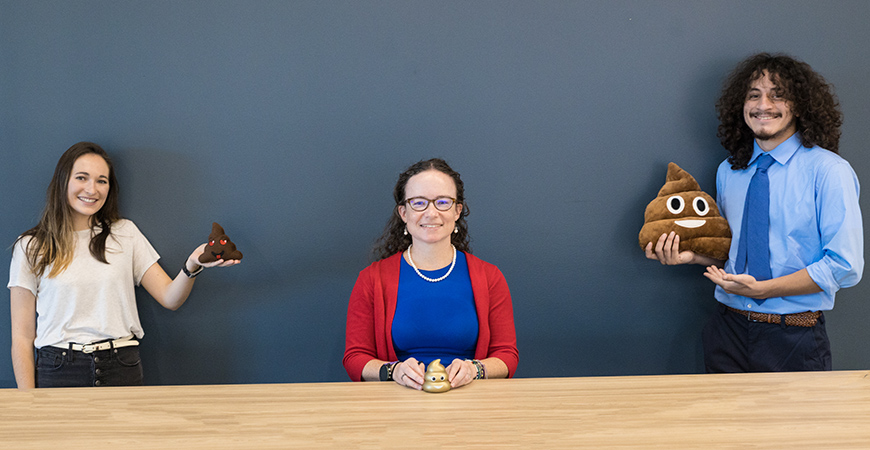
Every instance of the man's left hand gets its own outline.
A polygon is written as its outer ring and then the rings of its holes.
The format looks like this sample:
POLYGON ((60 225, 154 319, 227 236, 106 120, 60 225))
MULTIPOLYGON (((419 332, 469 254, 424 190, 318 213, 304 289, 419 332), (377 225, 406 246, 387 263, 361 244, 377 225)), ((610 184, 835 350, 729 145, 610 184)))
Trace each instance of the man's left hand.
POLYGON ((729 274, 723 269, 716 266, 708 266, 705 276, 716 284, 723 288, 727 293, 758 299, 763 299, 767 298, 762 289, 762 283, 752 276, 747 274, 729 274))

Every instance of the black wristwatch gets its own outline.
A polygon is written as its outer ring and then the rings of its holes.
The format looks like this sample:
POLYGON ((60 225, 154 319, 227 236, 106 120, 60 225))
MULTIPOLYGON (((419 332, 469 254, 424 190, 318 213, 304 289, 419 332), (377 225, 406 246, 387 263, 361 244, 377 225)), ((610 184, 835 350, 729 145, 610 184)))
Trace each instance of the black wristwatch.
POLYGON ((183 272, 187 277, 192 279, 196 277, 199 273, 203 271, 204 267, 203 266, 199 266, 199 267, 196 271, 191 272, 187 269, 186 264, 187 261, 185 261, 182 266, 182 270, 183 272))
POLYGON ((396 362, 389 363, 389 362, 384 364, 380 367, 379 376, 379 381, 394 381, 392 376, 394 367, 398 363, 396 362))

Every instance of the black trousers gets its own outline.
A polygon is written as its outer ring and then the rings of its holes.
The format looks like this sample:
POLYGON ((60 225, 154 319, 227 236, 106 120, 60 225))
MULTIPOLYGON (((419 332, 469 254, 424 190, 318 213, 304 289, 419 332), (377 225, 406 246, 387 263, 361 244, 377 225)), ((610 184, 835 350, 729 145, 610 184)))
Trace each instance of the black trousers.
POLYGON ((710 318, 703 331, 703 341, 705 368, 708 373, 801 371, 832 371, 830 344, 826 331, 824 313, 819 317, 818 322, 814 327, 801 327, 750 321, 748 318, 729 310, 721 302, 710 318))

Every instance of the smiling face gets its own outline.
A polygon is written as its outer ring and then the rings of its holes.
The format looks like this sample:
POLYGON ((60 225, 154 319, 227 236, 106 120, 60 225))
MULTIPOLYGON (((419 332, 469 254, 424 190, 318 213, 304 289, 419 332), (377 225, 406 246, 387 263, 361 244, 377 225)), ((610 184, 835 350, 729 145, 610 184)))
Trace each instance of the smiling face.
POLYGON ((109 182, 110 170, 106 161, 99 155, 92 153, 81 155, 74 163, 67 187, 67 198, 73 213, 73 226, 76 231, 90 228, 90 218, 102 208, 109 194, 109 182))
POLYGON ((792 104, 784 98, 782 89, 774 84, 768 72, 764 71, 762 76, 751 83, 744 105, 744 120, 755 135, 756 141, 765 152, 771 150, 787 139, 796 132, 796 121, 792 111, 792 104))
MULTIPOLYGON (((439 211, 431 201, 424 211, 414 211, 405 202, 397 207, 398 214, 405 223, 414 245, 423 244, 436 244, 445 242, 449 243, 451 235, 462 210, 462 204, 456 203, 446 211, 439 211)), ((420 197, 433 200, 440 197, 456 198, 457 194, 456 185, 450 176, 437 170, 428 170, 410 177, 405 187, 405 199, 420 197)))

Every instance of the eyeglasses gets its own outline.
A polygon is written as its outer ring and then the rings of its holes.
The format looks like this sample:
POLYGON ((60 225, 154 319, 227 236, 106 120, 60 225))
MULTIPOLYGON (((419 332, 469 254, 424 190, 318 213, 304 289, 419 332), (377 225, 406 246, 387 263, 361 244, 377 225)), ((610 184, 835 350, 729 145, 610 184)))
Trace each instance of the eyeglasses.
POLYGON ((455 203, 457 199, 449 197, 443 196, 435 199, 429 199, 422 197, 415 197, 407 199, 403 202, 408 204, 412 210, 420 212, 425 211, 428 207, 430 203, 433 203, 436 209, 442 211, 448 211, 455 203))

